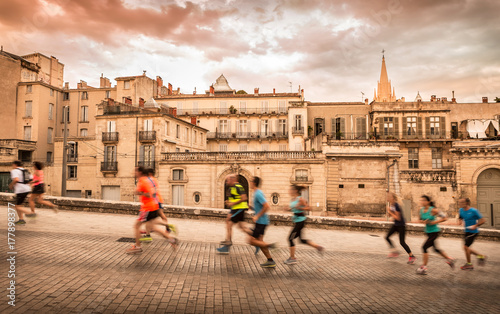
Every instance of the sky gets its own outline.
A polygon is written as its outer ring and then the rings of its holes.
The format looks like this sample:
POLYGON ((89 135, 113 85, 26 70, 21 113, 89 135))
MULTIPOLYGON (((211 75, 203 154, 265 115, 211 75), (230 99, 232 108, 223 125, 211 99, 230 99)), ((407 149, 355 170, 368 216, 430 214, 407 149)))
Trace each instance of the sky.
POLYGON ((145 69, 147 76, 154 78, 158 75, 184 93, 203 92, 223 73, 233 89, 251 92, 258 87, 261 92, 289 92, 304 88, 306 100, 327 102, 360 101, 364 98, 371 100, 380 75, 382 53, 384 49, 388 75, 399 99, 413 100, 418 91, 425 101, 432 95, 450 98, 453 90, 458 102, 479 102, 484 95, 492 99, 500 96, 500 0, 383 0, 379 1, 259 0, 246 1, 230 0, 172 1, 150 0, 0 0, 0 43, 6 51, 20 55, 37 52, 56 57, 65 65, 65 79, 73 89, 80 79, 98 87, 101 74, 111 79, 121 76, 141 75, 145 69))

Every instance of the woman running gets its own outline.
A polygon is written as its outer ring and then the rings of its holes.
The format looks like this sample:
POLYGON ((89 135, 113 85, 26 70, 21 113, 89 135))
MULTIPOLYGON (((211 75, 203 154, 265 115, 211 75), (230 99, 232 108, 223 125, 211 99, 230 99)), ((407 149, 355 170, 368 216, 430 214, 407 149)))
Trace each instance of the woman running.
POLYGON ((420 203, 422 207, 420 210, 420 222, 425 224, 425 232, 428 237, 423 246, 423 265, 417 269, 417 273, 423 275, 427 274, 427 264, 429 259, 429 255, 427 251, 430 247, 433 247, 434 251, 442 256, 446 259, 446 262, 453 270, 455 265, 455 259, 451 258, 443 251, 437 248, 435 242, 439 234, 441 229, 439 228, 438 224, 447 220, 444 214, 440 213, 431 200, 429 196, 423 195, 420 200, 420 203))
POLYGON ((33 165, 34 172, 33 173, 33 179, 31 183, 32 185, 32 190, 31 194, 29 198, 29 205, 31 209, 31 213, 25 216, 31 217, 36 217, 35 208, 35 201, 40 204, 45 205, 52 208, 57 213, 57 206, 50 202, 43 199, 43 195, 45 192, 43 165, 41 162, 34 162, 33 165))
POLYGON ((393 193, 388 192, 387 195, 387 200, 389 203, 387 210, 388 214, 394 219, 394 223, 385 238, 389 245, 392 251, 389 255, 389 257, 399 257, 399 252, 395 248, 393 244, 390 239, 391 235, 398 231, 400 244, 408 254, 409 256, 408 264, 414 264, 416 258, 411 251, 411 250, 405 241, 406 228, 405 224, 405 220, 400 206, 397 202, 397 196, 393 193))
POLYGON ((289 191, 292 199, 289 210, 293 212, 292 221, 294 222, 294 226, 290 234, 288 239, 290 243, 290 257, 283 263, 289 265, 298 263, 295 256, 295 246, 294 239, 299 237, 301 243, 309 245, 315 248, 320 252, 324 251, 324 247, 321 246, 309 240, 304 239, 301 234, 305 224, 306 218, 304 211, 309 210, 309 207, 307 201, 301 197, 301 191, 305 188, 301 186, 292 185, 289 191))

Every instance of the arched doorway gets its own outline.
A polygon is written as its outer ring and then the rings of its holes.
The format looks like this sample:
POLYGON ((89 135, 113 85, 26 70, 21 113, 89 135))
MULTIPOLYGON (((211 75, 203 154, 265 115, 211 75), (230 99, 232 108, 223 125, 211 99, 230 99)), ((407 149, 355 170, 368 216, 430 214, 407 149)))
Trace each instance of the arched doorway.
POLYGON ((500 169, 489 168, 491 169, 484 170, 478 177, 477 182, 477 203, 478 209, 486 220, 484 226, 489 227, 500 228, 500 169))
MULTIPOLYGON (((242 185, 245 190, 248 197, 249 198, 250 198, 249 193, 249 185, 247 180, 244 176, 240 175, 238 175, 238 181, 240 185, 242 185)), ((225 181, 224 184, 224 201, 228 200, 229 196, 229 188, 226 183, 225 181)), ((229 210, 229 206, 228 208, 224 203, 224 208, 229 210)))

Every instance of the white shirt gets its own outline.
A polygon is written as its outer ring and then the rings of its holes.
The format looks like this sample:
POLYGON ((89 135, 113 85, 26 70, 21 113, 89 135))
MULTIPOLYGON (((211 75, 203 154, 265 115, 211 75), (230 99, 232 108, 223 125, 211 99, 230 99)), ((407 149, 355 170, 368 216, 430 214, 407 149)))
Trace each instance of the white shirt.
POLYGON ((17 194, 31 192, 31 188, 29 184, 25 184, 19 183, 24 181, 23 172, 23 168, 18 168, 11 170, 11 179, 13 180, 18 177, 18 181, 19 182, 14 185, 14 193, 17 194))

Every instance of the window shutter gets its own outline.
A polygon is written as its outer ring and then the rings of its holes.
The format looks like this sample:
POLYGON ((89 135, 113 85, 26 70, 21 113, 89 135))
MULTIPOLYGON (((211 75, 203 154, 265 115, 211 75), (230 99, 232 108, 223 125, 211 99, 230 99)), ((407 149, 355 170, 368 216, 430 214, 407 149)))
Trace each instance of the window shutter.
POLYGON ((281 120, 277 119, 275 122, 275 129, 274 133, 277 135, 283 131, 281 129, 280 131, 280 126, 279 121, 281 120))
POLYGON ((231 120, 227 120, 228 132, 229 133, 231 133, 231 126, 232 122, 231 124, 232 121, 231 120))
POLYGON ((402 120, 402 132, 403 130, 402 138, 406 138, 408 133, 408 124, 407 126, 408 122, 407 117, 403 117, 402 120))
POLYGON ((155 145, 152 145, 151 147, 151 151, 150 162, 153 163, 155 162, 155 145))
POLYGON ((258 134, 261 134, 262 133, 261 126, 261 120, 259 120, 258 123, 257 130, 258 134))
POLYGON ((378 129, 378 134, 382 139, 382 137, 384 134, 384 127, 383 122, 384 124, 384 117, 379 117, 378 120, 379 118, 378 129))
POLYGON ((235 121, 236 127, 235 133, 240 133, 240 120, 236 120, 238 121, 235 121))
POLYGON ((423 118, 419 117, 417 119, 417 132, 418 138, 422 138, 422 119, 423 118))
POLYGON ((440 121, 441 135, 442 138, 446 138, 446 124, 445 120, 446 121, 445 117, 440 117, 440 121))
POLYGON ((340 118, 340 132, 342 132, 343 136, 344 139, 346 137, 345 130, 345 118, 341 117, 343 118, 340 118))
POLYGON ((367 127, 366 118, 360 118, 361 122, 361 135, 363 139, 366 139, 367 137, 367 127))
POLYGON ((333 118, 331 120, 331 132, 334 137, 336 133, 336 120, 337 119, 333 118))
POLYGON ((108 160, 108 148, 109 147, 105 146, 104 153, 104 161, 107 162, 108 160))
POLYGON ((140 148, 139 160, 140 162, 144 162, 144 151, 145 153, 144 145, 141 145, 140 148))
POLYGON ((250 133, 251 133, 251 120, 247 120, 247 132, 250 133))
POLYGON ((427 134, 425 134, 427 138, 429 138, 431 134, 430 133, 430 117, 426 117, 425 119, 426 133, 427 134))
POLYGON ((397 138, 399 138, 399 119, 400 118, 396 117, 394 119, 394 136, 397 138))

